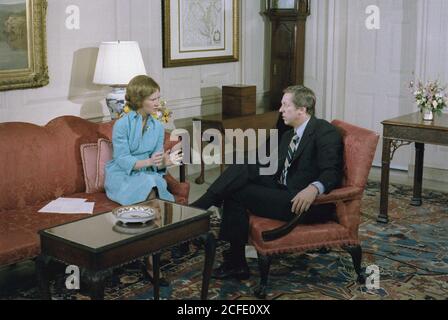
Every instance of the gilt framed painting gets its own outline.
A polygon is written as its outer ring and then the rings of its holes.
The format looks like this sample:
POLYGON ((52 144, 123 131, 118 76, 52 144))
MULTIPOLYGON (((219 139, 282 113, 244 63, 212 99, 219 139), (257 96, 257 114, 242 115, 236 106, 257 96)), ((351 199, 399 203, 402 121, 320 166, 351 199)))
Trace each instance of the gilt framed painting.
POLYGON ((46 49, 46 18, 47 0, 0 0, 0 91, 38 87, 46 86, 49 82, 46 49))

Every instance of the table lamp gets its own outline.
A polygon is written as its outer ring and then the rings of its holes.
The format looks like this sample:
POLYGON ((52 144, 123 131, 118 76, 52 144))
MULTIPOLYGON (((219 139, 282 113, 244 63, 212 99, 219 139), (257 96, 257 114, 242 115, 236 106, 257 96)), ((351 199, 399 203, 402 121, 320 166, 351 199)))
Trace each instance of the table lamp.
POLYGON ((100 46, 96 66, 93 83, 101 85, 107 85, 112 87, 112 92, 107 95, 106 99, 106 103, 110 111, 112 119, 117 119, 121 113, 125 105, 125 99, 126 87, 132 78, 139 75, 147 75, 146 70, 138 43, 134 41, 117 41, 115 42, 102 42, 100 46))

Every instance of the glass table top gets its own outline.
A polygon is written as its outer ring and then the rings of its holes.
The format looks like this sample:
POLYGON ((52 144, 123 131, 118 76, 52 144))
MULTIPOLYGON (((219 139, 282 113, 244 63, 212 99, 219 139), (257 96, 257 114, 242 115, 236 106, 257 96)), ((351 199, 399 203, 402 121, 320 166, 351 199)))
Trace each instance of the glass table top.
POLYGON ((48 229, 41 232, 41 233, 67 241, 93 250, 97 250, 112 245, 128 241, 160 232, 165 229, 204 218, 212 213, 201 209, 181 205, 156 199, 139 205, 149 206, 155 210, 155 218, 151 221, 145 224, 124 224, 117 220, 116 216, 111 212, 97 215, 85 219, 48 229))

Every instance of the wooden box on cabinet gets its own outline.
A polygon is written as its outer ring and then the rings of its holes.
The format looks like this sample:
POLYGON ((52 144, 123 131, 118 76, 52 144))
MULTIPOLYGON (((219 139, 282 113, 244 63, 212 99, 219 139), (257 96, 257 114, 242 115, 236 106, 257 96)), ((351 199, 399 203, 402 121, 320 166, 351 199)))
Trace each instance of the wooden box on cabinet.
POLYGON ((223 114, 227 116, 231 116, 254 115, 256 112, 256 86, 238 85, 233 85, 231 86, 223 86, 222 91, 222 104, 223 114))

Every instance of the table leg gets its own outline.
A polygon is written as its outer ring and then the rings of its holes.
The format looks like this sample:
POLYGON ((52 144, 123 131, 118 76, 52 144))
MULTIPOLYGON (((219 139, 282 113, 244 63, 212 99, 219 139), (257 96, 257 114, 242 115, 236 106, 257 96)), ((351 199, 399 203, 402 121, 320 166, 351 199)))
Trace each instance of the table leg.
POLYGON ((41 298, 41 299, 46 300, 51 300, 51 295, 49 279, 49 270, 48 270, 50 262, 51 262, 51 258, 45 255, 42 254, 36 258, 35 264, 37 280, 39 290, 41 298))
POLYGON ((154 296, 154 300, 160 300, 160 253, 158 253, 153 255, 153 284, 154 296))
POLYGON ((387 138, 383 138, 382 166, 381 183, 380 209, 380 212, 376 222, 381 223, 389 223, 388 212, 388 200, 389 180, 390 166, 391 150, 391 146, 392 140, 387 138))
POLYGON ((180 178, 180 182, 186 182, 186 168, 185 164, 182 164, 179 169, 180 170, 179 172, 180 178))
POLYGON ((202 150, 201 149, 201 153, 200 157, 201 161, 200 168, 200 174, 196 180, 195 181, 196 184, 200 185, 204 184, 205 180, 205 166, 203 158, 202 150))
POLYGON ((215 238, 212 232, 210 232, 201 238, 205 244, 205 260, 204 264, 203 277, 201 295, 201 300, 207 300, 208 294, 209 285, 213 268, 214 260, 215 260, 216 246, 215 238))
POLYGON ((415 143, 416 153, 415 161, 414 182, 413 197, 411 203, 412 206, 422 206, 422 191, 423 169, 425 145, 421 143, 415 143))
POLYGON ((92 300, 104 300, 104 296, 105 282, 106 279, 109 274, 107 272, 103 271, 95 271, 85 270, 83 277, 85 277, 85 281, 87 282, 88 288, 90 291, 90 296, 92 300))
POLYGON ((225 136, 225 132, 224 128, 221 128, 221 133, 222 137, 221 144, 221 157, 220 172, 221 174, 224 172, 225 168, 225 147, 226 141, 225 136))

